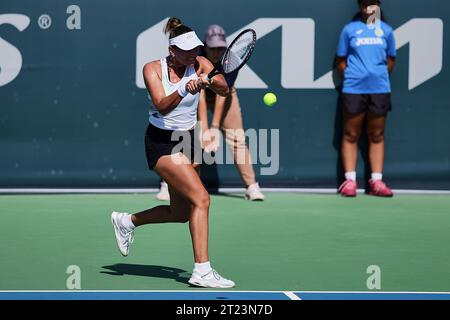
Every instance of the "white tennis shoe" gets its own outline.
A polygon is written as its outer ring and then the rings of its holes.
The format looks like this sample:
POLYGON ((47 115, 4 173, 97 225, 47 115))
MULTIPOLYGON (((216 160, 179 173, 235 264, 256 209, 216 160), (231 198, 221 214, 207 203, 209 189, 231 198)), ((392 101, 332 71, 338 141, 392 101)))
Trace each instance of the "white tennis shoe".
POLYGON ((245 198, 248 200, 253 201, 263 201, 265 198, 264 194, 261 191, 258 183, 254 183, 248 187, 245 194, 245 198))
POLYGON ((156 196, 156 199, 162 201, 170 201, 170 196, 167 183, 164 181, 162 181, 160 185, 160 189, 156 196))
POLYGON ((122 221, 125 216, 127 216, 127 213, 112 212, 111 217, 112 224, 114 229, 117 245, 121 254, 124 256, 128 256, 130 246, 134 239, 134 230, 129 230, 123 225, 122 221))
POLYGON ((210 288, 231 288, 235 286, 235 283, 232 281, 224 278, 213 269, 203 276, 194 269, 192 276, 188 282, 193 285, 196 286, 210 288))

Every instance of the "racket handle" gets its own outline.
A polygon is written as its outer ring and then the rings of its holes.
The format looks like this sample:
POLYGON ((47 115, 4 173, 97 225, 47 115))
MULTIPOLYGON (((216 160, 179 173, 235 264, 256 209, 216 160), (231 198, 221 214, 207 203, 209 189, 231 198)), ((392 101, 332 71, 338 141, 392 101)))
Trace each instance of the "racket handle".
POLYGON ((208 74, 208 76, 207 74, 203 80, 204 81, 205 81, 209 84, 207 85, 211 85, 213 82, 213 77, 216 75, 214 74, 215 75, 208 74))
POLYGON ((208 73, 205 79, 206 81, 210 82, 211 79, 218 74, 217 69, 217 67, 214 67, 214 69, 208 73))

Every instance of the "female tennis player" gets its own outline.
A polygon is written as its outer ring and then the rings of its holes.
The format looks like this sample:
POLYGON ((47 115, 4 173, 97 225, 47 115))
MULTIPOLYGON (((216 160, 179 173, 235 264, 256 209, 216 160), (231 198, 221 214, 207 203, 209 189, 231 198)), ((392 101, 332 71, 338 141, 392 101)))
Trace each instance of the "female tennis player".
POLYGON ((369 182, 371 195, 386 197, 392 197, 393 193, 382 180, 384 157, 384 131, 387 114, 391 109, 391 89, 389 76, 394 67, 396 51, 393 29, 386 23, 381 14, 381 19, 374 19, 376 14, 381 12, 381 2, 377 0, 357 0, 360 7, 360 17, 345 26, 340 37, 337 53, 337 61, 338 69, 344 74, 344 81, 342 93, 342 100, 344 124, 344 131, 342 143, 342 158, 346 179, 338 190, 343 196, 354 197, 357 193, 356 175, 357 147, 365 119, 367 123, 366 131, 369 143, 369 158, 372 174, 369 182))
POLYGON ((214 67, 206 58, 198 56, 199 48, 203 44, 192 29, 184 25, 176 18, 171 18, 168 22, 165 30, 169 35, 169 56, 146 64, 143 69, 145 83, 153 104, 151 108, 148 128, 145 134, 145 149, 149 168, 156 171, 168 184, 171 201, 169 205, 162 205, 132 215, 116 212, 112 212, 112 221, 118 246, 123 256, 127 256, 133 239, 133 232, 136 227, 148 224, 174 222, 184 223, 189 222, 195 262, 190 284, 203 287, 227 288, 235 286, 234 282, 221 277, 210 265, 208 254, 208 219, 210 198, 199 177, 197 170, 198 165, 193 162, 194 137, 193 130, 197 120, 197 108, 201 89, 209 88, 220 95, 228 95, 228 87, 223 75, 218 75, 208 81, 206 76, 214 67), (173 132, 183 135, 183 140, 188 138, 192 150, 183 150, 183 153, 174 151, 174 146, 181 142, 171 140, 173 132))
MULTIPOLYGON (((226 96, 219 95, 208 87, 200 92, 200 98, 198 110, 198 119, 201 124, 202 134, 203 139, 202 144, 207 152, 215 151, 219 148, 220 135, 218 130, 221 130, 225 137, 225 140, 233 152, 234 157, 234 161, 242 180, 246 187, 245 198, 252 201, 263 201, 265 197, 256 181, 250 154, 247 146, 245 142, 241 109, 236 89, 234 84, 238 75, 238 71, 225 75, 225 79, 231 92, 226 96), (208 110, 213 112, 211 126, 208 125, 208 118, 207 114, 208 110)), ((201 55, 206 57, 216 67, 220 66, 221 59, 228 45, 226 39, 226 35, 224 29, 218 25, 210 25, 207 30, 204 39, 204 45, 201 55)), ((163 180, 159 191, 155 197, 159 200, 169 200, 170 198, 167 185, 163 180)))

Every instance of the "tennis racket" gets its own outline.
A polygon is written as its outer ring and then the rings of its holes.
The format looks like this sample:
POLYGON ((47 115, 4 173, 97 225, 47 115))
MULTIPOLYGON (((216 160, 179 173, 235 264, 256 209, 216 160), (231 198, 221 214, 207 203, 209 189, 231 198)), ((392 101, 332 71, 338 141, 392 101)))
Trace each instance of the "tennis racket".
POLYGON ((256 32, 252 29, 246 29, 239 34, 231 43, 226 50, 223 55, 219 66, 214 68, 207 76, 206 80, 208 81, 215 76, 219 74, 228 74, 237 71, 243 67, 247 62, 250 58, 254 50, 256 42, 256 32))

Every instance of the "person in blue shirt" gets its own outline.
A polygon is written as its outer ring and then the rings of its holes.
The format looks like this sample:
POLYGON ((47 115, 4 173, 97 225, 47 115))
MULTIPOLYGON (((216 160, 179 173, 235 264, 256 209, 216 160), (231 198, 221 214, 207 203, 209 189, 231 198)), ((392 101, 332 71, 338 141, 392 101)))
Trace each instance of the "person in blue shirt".
POLYGON ((366 120, 366 131, 369 143, 369 160, 372 174, 369 182, 370 186, 370 194, 377 196, 392 197, 393 193, 382 180, 382 176, 384 160, 384 131, 387 114, 392 108, 391 103, 391 95, 390 74, 394 68, 396 53, 396 49, 393 29, 384 20, 381 10, 381 0, 358 0, 360 11, 359 17, 345 26, 341 32, 337 52, 337 66, 344 79, 341 97, 341 103, 343 108, 344 130, 342 145, 342 159, 346 178, 339 190, 342 195, 352 197, 356 196, 357 190, 356 177, 357 145, 366 120))

